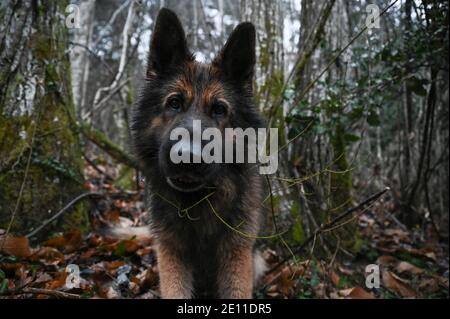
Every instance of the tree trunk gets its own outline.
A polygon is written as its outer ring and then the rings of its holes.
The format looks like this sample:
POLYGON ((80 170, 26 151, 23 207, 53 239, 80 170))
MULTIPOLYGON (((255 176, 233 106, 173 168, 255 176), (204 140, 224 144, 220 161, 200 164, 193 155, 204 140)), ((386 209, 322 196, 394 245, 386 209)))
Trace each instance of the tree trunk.
MULTIPOLYGON (((0 49, 1 54, 0 69, 0 228, 10 229, 14 232, 27 233, 54 214, 72 199, 83 192, 82 160, 79 137, 72 129, 70 118, 74 116, 74 108, 71 89, 70 64, 67 52, 68 32, 65 22, 66 1, 12 1, 5 5, 0 5, 1 27, 0 49)), ((85 230, 88 224, 85 205, 76 205, 71 212, 65 214, 58 225, 67 228, 77 227, 85 230)))
POLYGON ((73 36, 73 45, 70 56, 72 68, 72 90, 74 103, 79 115, 85 113, 86 93, 90 66, 89 51, 92 38, 94 12, 95 8, 95 0, 85 0, 80 3, 80 28, 74 29, 73 36))

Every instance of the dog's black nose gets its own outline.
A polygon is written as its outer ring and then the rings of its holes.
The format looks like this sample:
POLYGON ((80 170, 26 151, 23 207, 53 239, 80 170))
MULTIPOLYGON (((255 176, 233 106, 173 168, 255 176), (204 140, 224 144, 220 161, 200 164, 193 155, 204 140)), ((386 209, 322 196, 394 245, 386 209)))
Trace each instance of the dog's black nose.
POLYGON ((164 150, 170 175, 174 175, 187 174, 193 176, 201 176, 207 174, 210 165, 208 165, 202 155, 202 152, 205 142, 202 138, 203 127, 201 121, 189 118, 181 122, 171 130, 170 138, 164 150))

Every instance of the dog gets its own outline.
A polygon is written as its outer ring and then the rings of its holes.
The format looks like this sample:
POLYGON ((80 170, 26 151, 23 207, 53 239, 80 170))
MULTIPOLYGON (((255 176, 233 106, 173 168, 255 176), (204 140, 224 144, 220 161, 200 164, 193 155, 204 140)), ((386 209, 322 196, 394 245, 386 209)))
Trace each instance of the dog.
MULTIPOLYGON (((145 178, 147 203, 150 216, 149 230, 156 240, 161 298, 252 298, 255 280, 262 257, 255 250, 255 241, 264 219, 262 179, 253 163, 208 163, 202 159, 193 163, 174 163, 169 155, 177 141, 171 140, 171 131, 181 127, 190 133, 194 133, 193 121, 201 122, 201 131, 212 127, 225 134, 225 128, 265 128, 265 123, 254 102, 252 87, 256 57, 255 52, 255 27, 249 22, 240 23, 232 32, 224 46, 210 64, 197 62, 189 50, 181 23, 175 13, 164 8, 159 12, 152 35, 147 68, 141 90, 134 106, 131 119, 131 129, 134 154, 145 178)), ((195 158, 194 145, 188 145, 189 155, 195 158)))

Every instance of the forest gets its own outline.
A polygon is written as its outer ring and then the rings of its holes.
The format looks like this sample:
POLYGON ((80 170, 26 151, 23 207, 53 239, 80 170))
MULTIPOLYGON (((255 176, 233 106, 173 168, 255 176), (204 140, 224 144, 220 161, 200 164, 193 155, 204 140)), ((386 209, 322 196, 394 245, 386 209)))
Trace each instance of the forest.
POLYGON ((247 20, 256 26, 256 62, 253 83, 254 101, 270 127, 278 129, 278 171, 263 178, 265 218, 257 245, 267 266, 263 276, 254 287, 254 298, 301 299, 346 299, 449 298, 449 3, 445 0, 182 0, 1 0, 0 5, 0 298, 123 298, 160 299, 158 260, 153 236, 110 237, 104 230, 110 227, 141 227, 148 223, 150 213, 146 204, 145 179, 131 146, 130 117, 145 75, 152 34, 159 9, 168 8, 177 14, 185 31, 187 43, 197 61, 208 63, 217 55, 236 25, 247 20))

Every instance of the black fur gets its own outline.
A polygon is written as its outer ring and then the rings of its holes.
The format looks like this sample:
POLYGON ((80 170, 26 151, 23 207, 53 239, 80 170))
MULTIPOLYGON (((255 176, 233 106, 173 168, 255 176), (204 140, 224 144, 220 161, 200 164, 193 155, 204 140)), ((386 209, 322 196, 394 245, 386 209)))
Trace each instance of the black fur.
POLYGON ((216 217, 206 200, 189 210, 188 214, 180 212, 175 206, 183 209, 191 206, 213 192, 209 200, 217 212, 229 224, 235 226, 243 222, 239 230, 247 234, 258 235, 261 216, 260 205, 262 201, 261 181, 255 166, 248 164, 208 164, 197 171, 195 164, 182 168, 205 180, 206 187, 198 191, 186 193, 175 190, 166 182, 166 177, 178 169, 167 162, 167 152, 170 145, 169 136, 171 129, 195 119, 201 119, 206 126, 240 128, 255 128, 264 127, 264 123, 253 101, 252 86, 252 78, 255 61, 254 43, 255 31, 253 25, 245 23, 237 27, 222 51, 211 65, 196 63, 187 48, 184 33, 176 16, 170 10, 162 9, 158 17, 151 43, 148 70, 132 115, 132 131, 134 152, 140 163, 145 177, 152 232, 156 235, 158 242, 170 248, 192 269, 194 281, 194 297, 224 297, 218 295, 218 269, 228 250, 232 250, 241 245, 253 245, 254 239, 245 237, 230 229, 216 217), (210 106, 200 107, 202 97, 212 82, 217 82, 232 108, 226 118, 214 119, 205 109, 210 110, 210 106), (183 110, 177 113, 167 109, 163 99, 173 90, 174 83, 181 79, 192 86, 193 96, 191 100, 183 102, 183 110), (156 117, 159 125, 151 126, 156 117))

